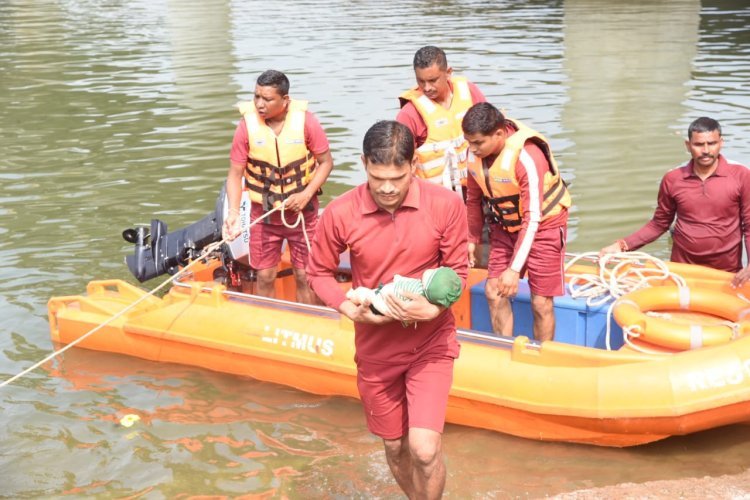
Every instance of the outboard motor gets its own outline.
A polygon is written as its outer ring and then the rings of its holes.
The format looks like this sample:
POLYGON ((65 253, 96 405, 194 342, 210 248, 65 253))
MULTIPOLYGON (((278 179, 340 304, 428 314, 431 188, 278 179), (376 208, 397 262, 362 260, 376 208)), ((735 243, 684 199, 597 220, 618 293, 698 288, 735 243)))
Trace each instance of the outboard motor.
MULTIPOLYGON (((145 281, 166 273, 171 275, 176 273, 180 267, 199 256, 203 248, 212 243, 221 240, 223 222, 227 212, 226 186, 221 191, 217 200, 215 210, 193 224, 170 233, 166 223, 157 219, 152 219, 150 228, 142 227, 125 229, 122 234, 125 240, 135 245, 134 255, 125 256, 126 263, 131 273, 141 282, 145 281)), ((250 200, 244 190, 240 210, 240 215, 243 232, 239 237, 228 245, 229 257, 248 264, 250 200)))

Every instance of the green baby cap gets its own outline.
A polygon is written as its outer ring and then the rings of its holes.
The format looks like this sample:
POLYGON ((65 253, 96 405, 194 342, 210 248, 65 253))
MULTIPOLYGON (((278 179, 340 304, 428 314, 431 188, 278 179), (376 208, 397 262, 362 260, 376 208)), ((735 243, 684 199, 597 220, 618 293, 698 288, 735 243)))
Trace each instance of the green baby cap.
POLYGON ((448 267, 439 267, 441 268, 427 270, 423 273, 422 282, 424 289, 424 293, 429 302, 446 307, 450 306, 460 298, 462 287, 461 280, 455 271, 448 267))

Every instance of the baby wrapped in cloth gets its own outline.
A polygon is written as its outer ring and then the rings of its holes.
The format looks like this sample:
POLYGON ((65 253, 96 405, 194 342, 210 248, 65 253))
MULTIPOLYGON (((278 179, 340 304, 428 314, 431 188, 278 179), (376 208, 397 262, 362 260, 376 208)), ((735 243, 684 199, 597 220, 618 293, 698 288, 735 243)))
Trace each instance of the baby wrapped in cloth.
POLYGON ((368 301, 372 310, 377 314, 390 316, 391 311, 383 298, 389 294, 405 301, 411 300, 401 294, 401 292, 408 292, 413 294, 425 296, 430 303, 448 308, 459 299, 462 289, 461 280, 453 269, 446 267, 441 267, 436 269, 429 269, 424 272, 421 279, 404 277, 395 274, 393 282, 381 286, 375 289, 360 287, 348 291, 346 296, 349 300, 358 305, 368 301))

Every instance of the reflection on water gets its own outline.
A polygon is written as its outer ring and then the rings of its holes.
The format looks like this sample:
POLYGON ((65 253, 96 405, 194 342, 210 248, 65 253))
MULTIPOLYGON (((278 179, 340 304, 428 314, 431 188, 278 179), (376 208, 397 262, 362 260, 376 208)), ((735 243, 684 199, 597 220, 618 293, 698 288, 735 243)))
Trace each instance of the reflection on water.
MULTIPOLYGON (((30 402, 17 387, 11 401, 21 415, 33 415, 32 419, 12 418, 0 432, 4 443, 23 444, 4 451, 4 474, 14 471, 9 495, 41 495, 51 492, 120 496, 157 491, 166 497, 219 493, 233 495, 245 492, 302 498, 327 496, 396 498, 400 492, 392 482, 379 441, 367 432, 359 404, 353 399, 321 397, 246 379, 172 365, 152 363, 109 354, 74 349, 46 373, 55 384, 35 388, 38 394, 47 396, 43 402, 30 402), (138 414, 142 419, 129 429, 117 424, 128 413, 138 414)), ((617 483, 743 472, 750 458, 750 426, 728 427, 630 449, 613 449, 555 443, 542 443, 449 424, 444 435, 450 476, 447 494, 452 497, 523 496, 533 497, 617 483), (713 459, 720 452, 722 461, 713 459)))
MULTIPOLYGON (((685 127, 698 114, 716 115, 724 125, 727 156, 750 163, 748 110, 750 106, 750 9, 740 1, 640 1, 617 5, 601 0, 465 2, 397 2, 386 10, 373 2, 179 2, 172 0, 113 2, 94 0, 12 0, 0 4, 0 243, 0 368, 4 379, 44 357, 51 348, 45 310, 49 296, 81 293, 91 278, 122 278, 133 282, 121 260, 130 249, 119 237, 122 229, 158 216, 177 229, 211 211, 228 166, 228 149, 238 116, 233 104, 251 96, 254 80, 266 68, 288 72, 294 96, 308 100, 329 134, 336 165, 324 202, 364 179, 358 163, 361 136, 374 120, 396 116, 398 94, 413 83, 411 60, 415 49, 430 42, 445 47, 454 70, 477 82, 490 101, 549 136, 575 195, 570 250, 594 250, 649 218, 661 174, 686 158, 681 145, 685 127)), ((199 370, 74 349, 58 361, 1 391, 0 476, 4 496, 111 496, 178 497, 193 494, 236 495, 249 492, 276 497, 398 497, 378 441, 367 432, 357 401, 306 395, 293 390, 199 370), (117 424, 128 412, 143 419, 130 429, 117 424)), ((750 425, 726 428, 627 450, 534 442, 450 425, 445 436, 449 465, 448 494, 453 497, 538 496, 621 482, 736 473, 750 464, 750 425)), ((651 249, 666 257, 666 240, 651 249)))
POLYGON ((653 211, 656 187, 662 174, 686 158, 682 130, 677 131, 676 126, 689 111, 684 106, 685 85, 690 79, 691 68, 697 47, 700 0, 668 2, 655 11, 648 1, 632 2, 603 9, 592 8, 592 0, 565 0, 565 68, 568 75, 569 99, 563 108, 562 123, 569 134, 576 134, 570 162, 576 173, 574 188, 578 238, 587 245, 610 242, 645 223, 653 211), (618 224, 607 224, 617 218, 618 224))

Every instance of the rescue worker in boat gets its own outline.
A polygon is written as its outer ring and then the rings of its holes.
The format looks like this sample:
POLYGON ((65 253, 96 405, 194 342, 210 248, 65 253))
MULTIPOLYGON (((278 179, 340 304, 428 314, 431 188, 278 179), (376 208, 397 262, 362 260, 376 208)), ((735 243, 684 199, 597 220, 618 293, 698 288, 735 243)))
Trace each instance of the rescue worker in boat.
POLYGON ((723 139, 719 122, 709 117, 700 117, 689 124, 685 146, 692 159, 685 164, 669 171, 662 178, 657 197, 657 206, 651 220, 635 232, 601 249, 600 255, 636 250, 654 241, 667 231, 671 231, 672 240, 671 261, 696 264, 736 273, 732 281, 734 287, 740 286, 750 280, 750 266, 742 268, 743 238, 746 252, 750 253, 750 171, 746 166, 727 159, 721 153, 723 139))
POLYGON ((519 278, 527 272, 530 290, 534 338, 540 341, 553 339, 555 330, 554 297, 564 295, 564 262, 568 215, 571 199, 546 139, 540 134, 515 120, 506 119, 500 111, 489 103, 479 103, 470 108, 463 119, 462 126, 469 149, 468 161, 467 204, 469 235, 469 262, 472 267, 477 262, 476 251, 485 218, 489 227, 490 252, 485 293, 488 301, 493 331, 509 337, 513 332, 513 316, 510 300, 518 292, 519 278))
POLYGON ((486 101, 485 97, 476 85, 461 76, 454 76, 452 68, 448 65, 445 51, 434 46, 424 46, 415 53, 413 64, 417 86, 401 94, 399 98, 401 108, 395 120, 408 127, 414 136, 417 158, 417 166, 416 175, 442 185, 461 194, 465 200, 467 146, 461 130, 461 120, 466 112, 473 104, 486 101))
POLYGON ((252 226, 250 231, 250 266, 257 270, 256 294, 273 298, 275 294, 274 284, 284 239, 288 243, 296 283, 297 301, 305 303, 318 303, 307 282, 305 272, 308 256, 307 240, 311 241, 318 221, 319 193, 333 167, 333 162, 327 137, 316 117, 307 108, 307 102, 289 98, 290 83, 285 74, 274 70, 262 72, 256 82, 253 102, 241 102, 238 107, 242 117, 236 128, 230 155, 230 165, 226 185, 229 206, 228 215, 223 228, 223 237, 236 238, 241 232, 239 213, 244 178, 251 201, 251 223, 283 203, 283 210, 277 210, 260 222, 252 226), (303 216, 304 228, 301 223, 294 227, 300 212, 303 216))

